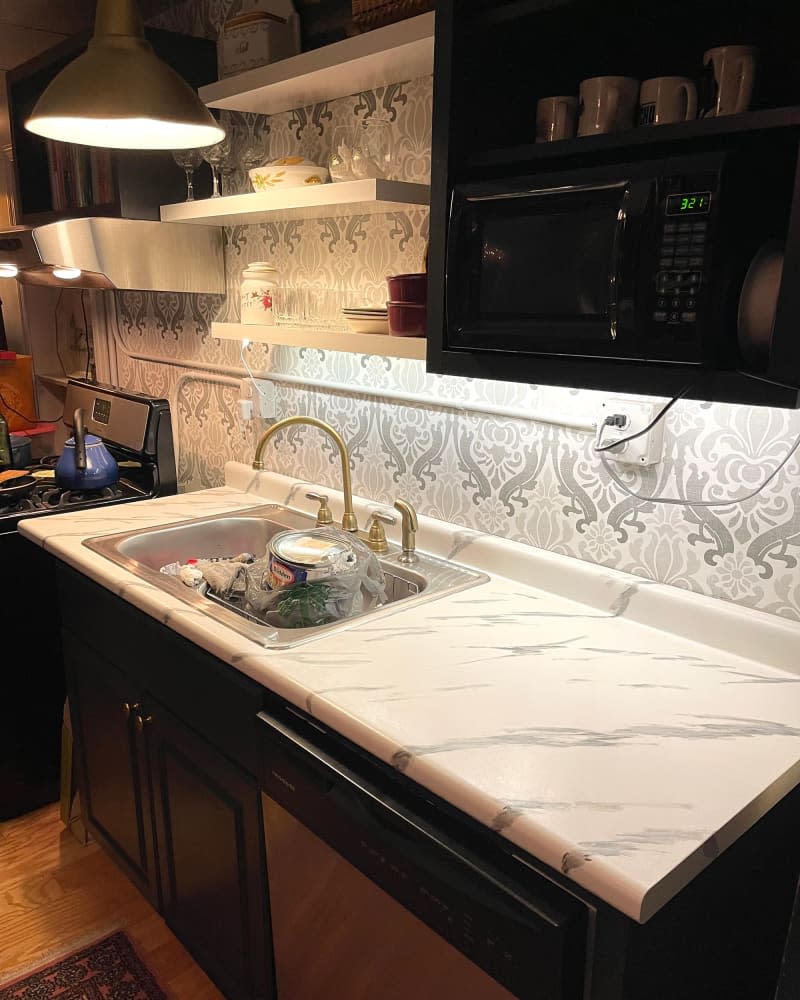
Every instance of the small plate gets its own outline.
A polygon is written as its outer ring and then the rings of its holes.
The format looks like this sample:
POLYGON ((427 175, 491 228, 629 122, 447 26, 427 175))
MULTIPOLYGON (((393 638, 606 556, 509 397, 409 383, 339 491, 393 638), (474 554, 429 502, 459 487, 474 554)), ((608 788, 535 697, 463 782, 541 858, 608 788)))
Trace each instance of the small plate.
POLYGON ((379 315, 365 316, 346 315, 347 322, 350 328, 354 333, 375 334, 389 335, 388 317, 379 315))

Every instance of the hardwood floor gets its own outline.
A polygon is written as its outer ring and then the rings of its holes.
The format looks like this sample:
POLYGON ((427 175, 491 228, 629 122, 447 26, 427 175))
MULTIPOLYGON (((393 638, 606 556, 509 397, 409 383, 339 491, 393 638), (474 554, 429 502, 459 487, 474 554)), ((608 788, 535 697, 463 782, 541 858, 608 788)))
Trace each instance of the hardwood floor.
POLYGON ((175 1000, 226 1000, 165 924, 164 920, 128 879, 93 841, 84 846, 62 825, 57 803, 0 824, 0 982, 116 929, 123 928, 166 993, 175 1000))

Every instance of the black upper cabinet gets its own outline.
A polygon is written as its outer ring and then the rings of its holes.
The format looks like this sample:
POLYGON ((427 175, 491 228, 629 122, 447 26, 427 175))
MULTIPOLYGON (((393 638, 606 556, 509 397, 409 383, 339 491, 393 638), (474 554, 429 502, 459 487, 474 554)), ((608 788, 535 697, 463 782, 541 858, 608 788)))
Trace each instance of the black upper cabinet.
MULTIPOLYGON (((105 150, 65 143, 53 143, 25 129, 24 125, 39 97, 57 74, 86 49, 89 36, 75 37, 65 41, 7 73, 7 87, 18 200, 18 223, 35 225, 66 217, 97 215, 158 220, 160 205, 183 200, 186 194, 185 174, 173 161, 170 151, 105 150)), ((145 33, 156 54, 196 89, 217 80, 216 44, 211 40, 187 36, 159 29, 146 28, 145 33)), ((205 164, 195 172, 195 196, 202 197, 211 194, 210 168, 205 164)))
MULTIPOLYGON (((435 51, 427 360, 428 371, 482 378, 795 408, 800 407, 800 285, 792 277, 800 272, 800 173, 800 66, 793 42, 793 6, 786 0, 636 2, 627 0, 611 5, 585 0, 446 0, 437 6, 435 51), (508 194, 573 184, 581 173, 638 175, 640 165, 653 179, 651 212, 630 213, 617 227, 605 277, 611 301, 626 281, 633 294, 608 306, 611 343, 577 351, 562 332, 579 308, 558 311, 555 291, 530 307, 536 323, 536 337, 527 338, 534 324, 517 299, 503 299, 496 254, 515 254, 517 292, 528 261, 531 281, 558 283, 547 246, 524 254, 525 239, 542 232, 563 255, 567 229, 554 238, 555 213, 540 227, 532 198, 508 202, 508 194), (535 143, 536 102, 542 97, 579 94, 580 81, 596 76, 628 76, 640 82, 659 76, 685 76, 696 83, 699 112, 691 121, 535 143), (662 264, 662 246, 667 244, 666 196, 691 157, 735 159, 707 223, 692 219, 692 240, 708 231, 696 325, 678 331, 671 304, 680 298, 680 322, 695 309, 694 266, 675 252, 675 265, 662 264), (751 260, 773 241, 783 250, 783 276, 777 285, 774 328, 755 349, 740 337, 739 304, 751 260), (755 87, 747 112, 717 117, 703 116, 714 100, 714 77, 702 61, 708 48, 748 44, 756 49, 755 87), (628 341, 640 346, 625 355, 611 315, 616 307, 628 309, 628 341), (495 247, 493 238, 517 210, 527 219, 495 247), (617 244, 636 251, 622 273, 617 244), (506 208, 483 209, 488 196, 505 200, 506 208), (665 336, 651 329, 666 308, 665 336), (628 235, 637 223, 642 231, 638 244, 628 235), (680 345, 692 339, 695 355, 680 345), (661 282, 670 286, 662 302, 661 282)), ((573 205, 565 203, 564 224, 582 232, 573 205)), ((575 238, 574 258, 580 258, 582 244, 575 238)))

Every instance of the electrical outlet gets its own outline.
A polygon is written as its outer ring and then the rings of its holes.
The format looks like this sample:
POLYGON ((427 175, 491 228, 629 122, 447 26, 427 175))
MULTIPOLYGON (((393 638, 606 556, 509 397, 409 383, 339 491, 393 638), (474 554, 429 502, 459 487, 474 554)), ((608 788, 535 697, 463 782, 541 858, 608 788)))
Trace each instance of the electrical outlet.
MULTIPOLYGON (((602 402, 598 422, 599 426, 609 415, 618 414, 626 418, 624 427, 608 426, 604 428, 601 443, 606 445, 640 431, 650 424, 663 407, 663 403, 644 402, 627 398, 612 397, 602 402)), ((661 461, 663 453, 663 420, 660 420, 645 434, 603 453, 610 460, 620 463, 642 466, 651 466, 661 461)))
POLYGON ((275 383, 269 380, 245 377, 240 380, 240 399, 251 401, 251 414, 264 419, 274 419, 277 414, 277 395, 275 383))
POLYGON ((275 383, 269 380, 261 379, 254 379, 252 396, 256 412, 261 418, 270 419, 274 419, 277 414, 277 395, 275 383))

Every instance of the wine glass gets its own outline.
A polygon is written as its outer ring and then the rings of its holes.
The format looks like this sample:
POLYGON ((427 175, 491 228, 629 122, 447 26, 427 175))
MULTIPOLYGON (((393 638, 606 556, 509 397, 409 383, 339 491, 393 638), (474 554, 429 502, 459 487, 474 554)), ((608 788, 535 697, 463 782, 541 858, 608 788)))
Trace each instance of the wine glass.
POLYGON ((244 141, 240 154, 240 162, 249 180, 249 171, 263 165, 267 157, 267 134, 263 131, 258 131, 254 130, 253 134, 244 141))
POLYGON ((231 189, 232 182, 234 174, 239 170, 241 165, 242 143, 241 137, 236 137, 230 142, 228 150, 219 165, 221 191, 223 195, 229 195, 234 193, 231 189))
POLYGON ((200 150, 202 157, 210 166, 212 171, 213 184, 212 197, 221 197, 221 191, 220 176, 222 164, 230 154, 232 138, 230 133, 226 133, 225 137, 218 142, 200 150))
POLYGON ((194 201, 193 175, 194 170, 198 168, 203 160, 200 149, 183 149, 173 151, 172 155, 175 162, 178 166, 184 169, 186 175, 187 189, 187 194, 186 201, 194 201))

